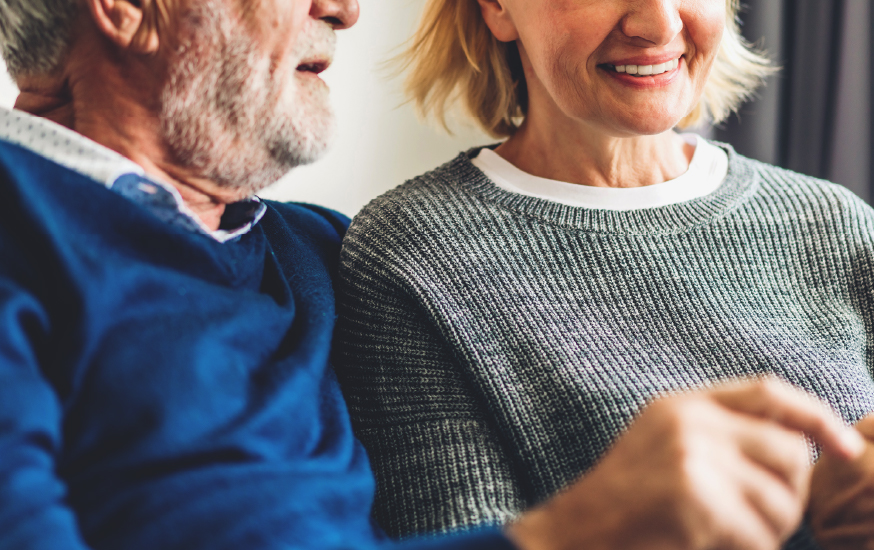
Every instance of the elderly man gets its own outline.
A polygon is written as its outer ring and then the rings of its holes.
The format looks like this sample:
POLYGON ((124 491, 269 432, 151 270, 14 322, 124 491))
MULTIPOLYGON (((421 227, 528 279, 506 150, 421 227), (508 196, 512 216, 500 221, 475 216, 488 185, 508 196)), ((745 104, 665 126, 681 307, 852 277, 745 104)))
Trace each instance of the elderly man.
MULTIPOLYGON (((327 364, 334 319, 332 277, 347 219, 324 208, 260 201, 253 194, 297 165, 315 160, 328 143, 332 119, 319 73, 332 61, 335 31, 354 25, 359 11, 354 0, 0 0, 0 40, 7 65, 22 92, 13 111, 0 111, 0 251, 0 548, 66 549, 366 549, 388 544, 368 519, 374 488, 366 457, 352 435, 340 393, 327 364)), ((838 462, 861 453, 862 440, 821 406, 770 380, 664 400, 650 407, 596 470, 561 496, 524 516, 510 528, 406 544, 411 548, 767 548, 786 537, 800 521, 810 473, 801 431, 811 433, 838 462)))

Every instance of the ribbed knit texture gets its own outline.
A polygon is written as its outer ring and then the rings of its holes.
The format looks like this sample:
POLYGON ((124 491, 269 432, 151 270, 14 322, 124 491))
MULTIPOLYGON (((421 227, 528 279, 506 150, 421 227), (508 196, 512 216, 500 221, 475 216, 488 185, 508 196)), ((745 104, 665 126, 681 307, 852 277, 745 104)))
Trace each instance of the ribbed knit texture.
MULTIPOLYGON (((841 187, 743 158, 726 146, 731 163, 725 184, 708 197, 656 209, 619 212, 575 208, 500 190, 469 162, 475 149, 371 202, 352 223, 341 256, 338 327, 334 361, 360 437, 368 451, 377 477, 376 519, 393 536, 467 528, 472 525, 506 522, 525 508, 543 500, 591 468, 646 403, 659 393, 702 387, 719 380, 771 372, 826 399, 850 422, 874 410, 874 385, 871 378, 874 265, 874 211, 841 187)), ((799 533, 786 548, 816 549, 808 534, 799 533)))

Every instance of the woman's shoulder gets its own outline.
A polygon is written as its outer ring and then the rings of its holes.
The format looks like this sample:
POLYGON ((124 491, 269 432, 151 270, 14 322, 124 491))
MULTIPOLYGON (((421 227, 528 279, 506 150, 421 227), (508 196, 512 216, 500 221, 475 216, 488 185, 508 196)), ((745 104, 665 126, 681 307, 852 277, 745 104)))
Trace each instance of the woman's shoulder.
POLYGON ((434 169, 407 181, 372 200, 353 218, 350 232, 354 233, 380 226, 406 232, 417 228, 422 229, 426 226, 434 226, 439 219, 441 226, 451 226, 455 221, 460 222, 468 216, 472 203, 476 202, 475 195, 470 192, 468 185, 473 180, 486 178, 470 161, 480 149, 473 149, 458 154, 455 158, 434 169))
POLYGON ((865 204, 862 200, 851 191, 842 185, 823 179, 801 173, 734 153, 730 169, 756 176, 761 185, 762 194, 766 197, 774 199, 805 199, 819 202, 822 201, 836 205, 865 204))
POLYGON ((782 219, 788 223, 802 222, 823 231, 874 235, 874 209, 853 192, 842 185, 756 160, 734 153, 730 169, 745 176, 754 177, 758 184, 747 206, 753 209, 752 213, 776 220, 782 219))

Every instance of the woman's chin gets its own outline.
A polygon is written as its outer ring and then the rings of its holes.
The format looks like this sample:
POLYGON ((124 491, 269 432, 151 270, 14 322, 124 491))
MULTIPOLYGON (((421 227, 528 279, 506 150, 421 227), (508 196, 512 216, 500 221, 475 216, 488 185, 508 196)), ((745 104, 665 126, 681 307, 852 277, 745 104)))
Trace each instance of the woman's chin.
POLYGON ((601 131, 606 135, 617 137, 626 137, 658 135, 674 129, 683 119, 689 111, 688 102, 672 101, 607 101, 600 102, 597 109, 577 105, 565 107, 563 115, 583 122, 588 131, 601 131))
POLYGON ((659 135, 673 130, 682 119, 682 117, 623 116, 608 122, 606 127, 609 128, 608 133, 623 137, 648 136, 659 135))
MULTIPOLYGON (((599 106, 596 116, 601 122, 601 126, 628 136, 641 135, 658 135, 669 131, 676 127, 689 112, 697 101, 687 90, 681 88, 676 90, 666 88, 661 90, 651 90, 612 94, 607 93, 597 102, 599 106)), ((586 108, 589 117, 593 111, 586 108)))

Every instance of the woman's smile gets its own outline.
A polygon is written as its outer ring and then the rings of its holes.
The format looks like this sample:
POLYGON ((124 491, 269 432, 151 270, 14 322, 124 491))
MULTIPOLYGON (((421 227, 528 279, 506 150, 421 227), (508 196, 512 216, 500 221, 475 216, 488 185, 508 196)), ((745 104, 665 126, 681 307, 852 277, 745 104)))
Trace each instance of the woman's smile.
POLYGON ((627 86, 640 89, 663 87, 672 84, 684 68, 682 57, 676 57, 666 62, 643 64, 630 63, 604 64, 597 67, 613 79, 627 86))

